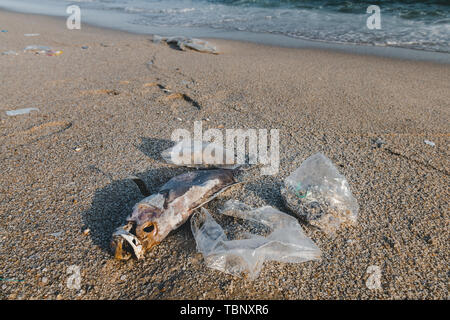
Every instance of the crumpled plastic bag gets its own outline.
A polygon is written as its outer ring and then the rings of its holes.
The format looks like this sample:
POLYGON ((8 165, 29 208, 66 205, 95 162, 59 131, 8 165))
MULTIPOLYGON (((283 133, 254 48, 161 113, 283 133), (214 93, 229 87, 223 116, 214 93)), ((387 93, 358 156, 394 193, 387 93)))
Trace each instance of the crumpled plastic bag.
POLYGON ((217 48, 214 46, 209 44, 207 41, 199 39, 194 38, 190 38, 182 36, 166 37, 162 37, 155 34, 152 39, 154 43, 166 42, 168 44, 172 44, 176 46, 180 50, 184 51, 188 48, 196 51, 205 53, 218 54, 217 48))
POLYGON ((326 233, 330 234, 334 234, 339 227, 344 224, 353 224, 356 222, 359 208, 357 201, 353 196, 346 178, 338 172, 337 168, 333 164, 326 156, 321 153, 316 153, 304 161, 298 169, 285 179, 281 192, 287 207, 299 216, 311 224, 321 229, 326 233))
POLYGON ((288 263, 299 263, 307 261, 320 259, 321 251, 304 233, 297 219, 274 208, 269 206, 254 209, 238 201, 230 200, 225 203, 221 214, 243 219, 252 225, 250 229, 254 231, 261 225, 268 230, 268 234, 264 235, 249 232, 243 232, 234 239, 228 237, 223 229, 205 208, 201 208, 201 212, 196 212, 191 219, 191 227, 197 246, 197 250, 202 253, 208 267, 236 276, 247 274, 250 279, 255 279, 259 274, 265 261, 276 261, 288 263))
POLYGON ((227 150, 220 145, 205 141, 191 141, 182 140, 171 147, 165 150, 161 154, 162 158, 167 162, 174 165, 199 168, 211 168, 234 169, 238 168, 240 165, 235 163, 229 164, 226 163, 226 154, 227 150), (196 142, 201 147, 196 150, 194 147, 196 142), (196 163, 196 159, 202 160, 196 163))
POLYGON ((6 114, 9 116, 13 116, 27 114, 31 112, 32 111, 39 111, 39 109, 37 108, 31 107, 33 108, 27 108, 12 110, 6 111, 6 114))
POLYGON ((11 50, 9 51, 5 51, 0 54, 4 55, 13 55, 17 56, 19 54, 16 52, 11 50))

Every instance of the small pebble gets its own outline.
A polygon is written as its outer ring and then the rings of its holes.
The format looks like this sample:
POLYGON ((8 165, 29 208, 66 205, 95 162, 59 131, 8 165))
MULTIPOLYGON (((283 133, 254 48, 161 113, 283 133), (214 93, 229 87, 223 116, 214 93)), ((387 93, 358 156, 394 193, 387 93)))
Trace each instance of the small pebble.
POLYGON ((374 143, 378 146, 376 147, 381 148, 382 145, 385 144, 386 144, 386 142, 380 138, 377 138, 375 142, 374 143))

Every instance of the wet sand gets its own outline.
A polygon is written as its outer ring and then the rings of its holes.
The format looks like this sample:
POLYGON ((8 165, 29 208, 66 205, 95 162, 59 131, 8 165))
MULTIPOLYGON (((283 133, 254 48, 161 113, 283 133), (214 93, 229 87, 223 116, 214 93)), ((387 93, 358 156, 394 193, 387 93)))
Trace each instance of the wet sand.
POLYGON ((9 31, 0 34, 0 52, 15 50, 19 55, 0 55, 0 171, 0 277, 14 281, 0 280, 0 299, 414 299, 448 299, 449 228, 448 224, 450 65, 403 60, 311 49, 296 49, 222 40, 211 40, 222 54, 217 55, 175 50, 169 46, 151 43, 150 36, 130 34, 83 25, 81 30, 66 30, 64 19, 0 12, 0 28, 9 31), (173 130, 184 127, 193 133, 193 123, 203 119, 203 128, 280 129, 280 171, 275 176, 261 176, 258 171, 252 172, 254 181, 228 192, 207 207, 212 211, 227 199, 238 199, 254 206, 271 205, 285 211, 279 188, 284 178, 315 152, 324 152, 347 178, 360 207, 357 226, 341 229, 334 238, 305 226, 305 231, 323 251, 322 260, 300 264, 266 263, 257 281, 237 278, 207 268, 198 252, 188 223, 183 226, 145 256, 144 260, 114 261, 109 250, 110 236, 115 227, 121 225, 135 203, 143 198, 137 187, 126 177, 135 174, 146 181, 153 193, 172 176, 190 169, 171 167, 162 161, 159 153, 169 145, 173 130), (368 268, 374 265, 381 269, 381 288, 373 290, 366 286, 368 268), (58 56, 37 55, 23 50, 27 45, 45 45, 64 52, 58 56), (81 270, 81 289, 68 288, 72 274, 67 271, 73 264, 81 270), (23 108, 39 108, 26 115, 8 116, 6 111, 23 108), (191 100, 171 98, 163 87, 188 96, 191 100), (374 142, 379 138, 386 142, 379 147, 374 142), (25 33, 40 33, 35 37, 24 37, 25 33), (423 140, 432 140, 436 146, 427 145, 423 140))

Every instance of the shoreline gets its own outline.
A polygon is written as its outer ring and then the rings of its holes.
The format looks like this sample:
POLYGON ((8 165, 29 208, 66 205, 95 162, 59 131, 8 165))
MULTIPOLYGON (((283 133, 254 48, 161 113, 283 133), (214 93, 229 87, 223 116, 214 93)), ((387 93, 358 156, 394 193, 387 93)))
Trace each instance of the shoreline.
MULTIPOLYGON (((129 28, 108 26, 93 21, 81 22, 91 27, 139 35, 146 35, 150 36, 156 34, 162 36, 186 36, 199 38, 203 38, 209 40, 222 40, 244 42, 289 48, 306 49, 315 49, 354 54, 389 58, 393 59, 432 62, 444 64, 450 64, 450 53, 398 47, 382 46, 363 44, 341 43, 335 43, 326 41, 316 40, 301 39, 278 34, 249 32, 245 31, 234 31, 212 30, 200 28, 155 28, 151 31, 145 32, 141 30, 141 26, 133 28, 132 24, 127 26, 129 28)), ((65 21, 67 17, 60 15, 53 15, 42 13, 37 13, 22 11, 5 8, 0 6, 0 10, 7 12, 34 15, 47 17, 65 21)))

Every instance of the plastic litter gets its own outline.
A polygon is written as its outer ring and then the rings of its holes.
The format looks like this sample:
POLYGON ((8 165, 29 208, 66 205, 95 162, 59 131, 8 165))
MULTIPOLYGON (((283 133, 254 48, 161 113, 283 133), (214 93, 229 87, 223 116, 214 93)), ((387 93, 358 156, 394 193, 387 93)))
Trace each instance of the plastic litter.
POLYGON ((179 49, 183 51, 187 48, 196 51, 205 53, 218 54, 217 48, 214 46, 209 44, 207 41, 199 39, 194 38, 190 38, 182 36, 168 37, 162 37, 155 34, 152 39, 154 43, 159 43, 164 42, 174 45, 179 49))
POLYGON ((8 32, 8 30, 1 30, 0 32, 4 33, 8 32))
POLYGON ((40 35, 39 33, 31 33, 29 34, 24 34, 24 36, 29 37, 41 36, 40 35))
POLYGON ((62 231, 59 232, 51 233, 50 234, 50 235, 55 237, 58 238, 62 235, 62 231))
POLYGON ((187 140, 182 140, 172 147, 162 152, 161 155, 166 162, 180 166, 200 168, 212 168, 235 169, 239 167, 239 164, 226 164, 226 149, 221 146, 211 142, 191 140, 190 144, 187 140), (195 148, 196 143, 200 148, 195 148), (197 159, 201 161, 196 161, 197 159))
POLYGON ((25 53, 26 51, 30 51, 40 53, 45 53, 47 51, 51 50, 51 48, 47 46, 34 45, 30 45, 24 48, 25 53))
POLYGON ((32 111, 39 111, 39 109, 35 108, 23 108, 25 109, 21 109, 6 111, 6 114, 9 116, 13 116, 27 114, 31 112, 32 111))
POLYGON ((428 140, 424 140, 424 143, 430 146, 435 147, 435 143, 432 141, 428 140))
POLYGON ((281 192, 287 207, 299 216, 309 222, 310 224, 320 228, 326 233, 333 234, 343 224, 355 224, 359 208, 357 201, 353 196, 348 183, 345 177, 341 175, 331 161, 321 153, 317 153, 305 160, 298 169, 285 179, 281 192))
POLYGON ((245 220, 249 225, 245 230, 230 238, 225 234, 231 234, 230 230, 225 231, 216 221, 206 209, 202 208, 191 217, 191 227, 196 243, 198 251, 202 253, 208 267, 236 276, 246 275, 251 279, 257 278, 265 261, 276 261, 288 263, 298 263, 320 259, 321 251, 304 233, 297 219, 274 208, 269 206, 254 209, 243 203, 233 200, 229 200, 225 204, 221 214, 245 220))
POLYGON ((61 50, 55 50, 57 51, 51 50, 49 50, 46 52, 47 56, 58 56, 62 54, 64 52, 61 50))
POLYGON ((84 49, 88 49, 90 47, 86 46, 82 46, 81 48, 84 49))
POLYGON ((64 52, 61 50, 51 50, 53 49, 47 46, 33 45, 31 45, 24 48, 24 52, 29 52, 27 51, 33 52, 37 54, 45 54, 49 56, 57 56, 62 54, 64 52))

